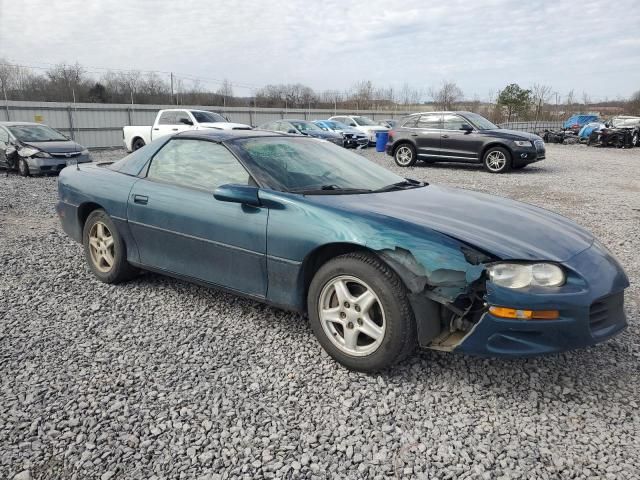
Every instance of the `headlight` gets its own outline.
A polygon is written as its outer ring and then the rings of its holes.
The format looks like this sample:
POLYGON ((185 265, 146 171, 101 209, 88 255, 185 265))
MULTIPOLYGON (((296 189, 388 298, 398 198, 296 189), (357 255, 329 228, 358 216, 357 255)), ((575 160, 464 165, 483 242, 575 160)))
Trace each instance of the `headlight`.
POLYGON ((39 151, 34 155, 35 157, 44 158, 49 158, 52 156, 48 153, 43 151, 39 151))
POLYGON ((85 150, 82 150, 80 154, 83 155, 89 155, 89 153, 90 153, 88 149, 83 149, 85 150))
POLYGON ((497 285, 508 288, 517 289, 529 286, 555 287, 563 285, 566 279, 565 275, 562 269, 555 264, 545 263, 527 264, 505 263, 499 263, 487 267, 490 280, 497 285))
POLYGON ((39 153, 44 153, 37 149, 32 147, 24 147, 17 151, 21 157, 30 157, 35 155, 39 153))
POLYGON ((534 144, 530 141, 523 141, 517 140, 513 142, 515 143, 515 145, 522 147, 532 147, 533 145, 534 144))

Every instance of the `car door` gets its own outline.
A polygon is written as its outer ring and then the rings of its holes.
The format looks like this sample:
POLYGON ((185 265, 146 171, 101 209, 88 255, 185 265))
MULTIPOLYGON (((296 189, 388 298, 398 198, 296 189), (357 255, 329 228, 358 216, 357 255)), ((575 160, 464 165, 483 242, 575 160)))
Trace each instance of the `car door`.
POLYGON ((440 140, 442 125, 442 114, 438 113, 427 114, 421 115, 413 127, 409 128, 409 137, 415 141, 418 157, 440 157, 440 140))
POLYGON ((480 162, 479 155, 482 149, 483 141, 476 129, 470 130, 461 128, 464 126, 471 126, 470 122, 462 116, 455 114, 444 114, 443 119, 443 128, 441 132, 441 138, 440 145, 441 155, 451 161, 470 162, 480 162))
POLYGON ((127 213, 129 224, 137 245, 142 264, 165 272, 193 278, 255 296, 263 297, 266 293, 267 282, 266 265, 266 232, 268 209, 215 200, 213 190, 224 183, 255 184, 245 169, 226 147, 221 144, 201 139, 173 138, 152 159, 145 177, 135 183, 129 195, 127 213))
POLYGON ((188 112, 180 110, 173 111, 167 111, 163 112, 153 130, 153 139, 168 135, 179 133, 179 132, 193 129, 193 126, 186 124, 183 120, 193 121, 189 115, 188 112))

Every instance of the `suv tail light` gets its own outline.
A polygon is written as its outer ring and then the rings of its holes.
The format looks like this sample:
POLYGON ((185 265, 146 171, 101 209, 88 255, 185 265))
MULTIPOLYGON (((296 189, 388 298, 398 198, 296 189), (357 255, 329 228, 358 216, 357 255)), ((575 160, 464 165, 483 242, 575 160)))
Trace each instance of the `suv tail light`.
POLYGON ((394 132, 391 128, 388 132, 388 140, 389 142, 393 141, 393 138, 394 132))

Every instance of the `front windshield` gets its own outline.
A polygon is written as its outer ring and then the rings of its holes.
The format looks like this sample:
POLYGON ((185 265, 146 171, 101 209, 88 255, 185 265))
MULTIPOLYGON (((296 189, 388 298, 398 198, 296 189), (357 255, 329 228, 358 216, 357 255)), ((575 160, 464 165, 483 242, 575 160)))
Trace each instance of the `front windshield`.
POLYGON ((191 113, 194 117, 198 123, 209 123, 224 122, 228 121, 221 115, 213 112, 201 111, 191 111, 191 113))
POLYGON ((379 126, 379 124, 370 119, 370 118, 362 116, 357 116, 359 117, 353 117, 354 121, 360 126, 379 126))
POLYGON ((321 130, 321 128, 311 122, 293 121, 295 122, 289 122, 297 129, 302 132, 309 131, 316 131, 321 130))
POLYGON ((480 115, 473 113, 465 113, 465 117, 479 130, 487 130, 498 129, 500 128, 485 118, 480 115))
POLYGON ((327 121, 329 122, 325 122, 330 126, 331 129, 336 130, 345 130, 350 128, 350 127, 343 123, 336 121, 327 121))
POLYGON ((233 147, 238 148, 241 155, 249 160, 248 165, 255 177, 268 187, 281 191, 311 193, 376 190, 400 182, 404 182, 403 178, 370 161, 359 155, 324 141, 306 138, 266 137, 244 139, 234 142, 233 147))
POLYGON ((7 127, 18 140, 25 142, 36 142, 59 141, 67 141, 68 139, 61 133, 45 125, 15 125, 7 127))

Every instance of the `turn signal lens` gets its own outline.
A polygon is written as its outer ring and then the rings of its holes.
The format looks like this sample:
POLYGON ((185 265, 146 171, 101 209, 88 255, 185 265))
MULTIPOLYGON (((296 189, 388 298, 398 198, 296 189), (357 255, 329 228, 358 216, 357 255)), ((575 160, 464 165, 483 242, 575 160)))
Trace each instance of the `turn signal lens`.
POLYGON ((500 318, 530 320, 550 320, 559 318, 559 312, 556 310, 545 310, 539 311, 515 309, 506 307, 491 306, 488 311, 493 315, 500 318))

